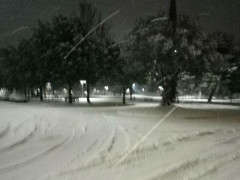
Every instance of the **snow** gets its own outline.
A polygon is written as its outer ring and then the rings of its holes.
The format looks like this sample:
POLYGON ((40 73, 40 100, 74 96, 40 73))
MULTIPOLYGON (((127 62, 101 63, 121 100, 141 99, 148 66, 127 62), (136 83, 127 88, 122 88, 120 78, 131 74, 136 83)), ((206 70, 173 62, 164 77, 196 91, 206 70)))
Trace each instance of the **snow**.
POLYGON ((141 179, 186 180, 223 180, 227 179, 236 180, 240 177, 240 107, 231 105, 184 103, 169 107, 159 107, 158 102, 135 102, 135 105, 121 106, 112 101, 108 104, 100 103, 100 99, 96 99, 95 104, 90 106, 77 104, 71 105, 61 102, 57 103, 49 102, 45 103, 33 102, 23 104, 0 102, 0 179, 8 180, 12 179, 25 180, 42 179, 61 180, 98 179, 102 180, 123 179, 137 180, 141 179), (175 111, 170 112, 175 107, 175 111))

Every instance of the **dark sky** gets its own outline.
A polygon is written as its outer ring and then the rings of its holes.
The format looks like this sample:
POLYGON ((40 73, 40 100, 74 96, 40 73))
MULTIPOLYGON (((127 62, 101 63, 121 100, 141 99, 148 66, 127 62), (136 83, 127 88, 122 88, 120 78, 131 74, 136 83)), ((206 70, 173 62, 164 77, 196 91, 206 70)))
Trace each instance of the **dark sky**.
MULTIPOLYGON (((27 27, 32 27, 36 26, 38 18, 45 21, 55 14, 70 14, 77 6, 77 0, 0 0, 0 46, 3 46, 16 43, 19 39, 30 36, 31 30, 27 27)), ((199 16, 203 30, 208 33, 217 30, 222 30, 234 34, 237 41, 240 41, 240 0, 177 0, 178 12, 187 14, 193 16, 199 16)), ((115 38, 117 39, 126 33, 133 25, 137 17, 155 14, 161 10, 168 10, 170 0, 89 0, 98 6, 104 17, 105 17, 118 10, 121 12, 112 19, 113 33, 115 34, 115 38)))

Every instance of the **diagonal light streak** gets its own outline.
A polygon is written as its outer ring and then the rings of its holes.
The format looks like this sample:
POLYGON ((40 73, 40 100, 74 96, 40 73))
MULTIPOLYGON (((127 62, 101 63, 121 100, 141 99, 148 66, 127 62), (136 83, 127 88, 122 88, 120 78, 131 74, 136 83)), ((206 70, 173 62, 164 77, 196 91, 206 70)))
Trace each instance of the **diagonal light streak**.
POLYGON ((103 20, 97 25, 92 29, 78 42, 70 51, 64 58, 65 59, 69 58, 68 57, 80 44, 90 35, 100 26, 108 20, 120 12, 120 10, 119 10, 115 12, 103 20))
POLYGON ((120 164, 135 150, 141 143, 147 139, 150 134, 152 134, 153 131, 168 118, 178 107, 176 106, 174 107, 161 119, 160 120, 157 124, 152 127, 149 132, 144 135, 130 150, 131 151, 129 151, 112 167, 114 168, 118 166, 120 164))

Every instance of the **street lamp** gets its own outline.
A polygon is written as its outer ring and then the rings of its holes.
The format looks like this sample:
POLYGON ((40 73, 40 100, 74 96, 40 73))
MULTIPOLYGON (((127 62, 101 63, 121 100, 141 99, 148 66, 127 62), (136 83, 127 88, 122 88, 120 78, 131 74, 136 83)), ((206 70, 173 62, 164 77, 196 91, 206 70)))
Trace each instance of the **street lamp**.
POLYGON ((49 81, 46 86, 47 90, 50 91, 51 89, 51 83, 49 81))
POLYGON ((82 89, 82 99, 83 97, 83 87, 85 83, 86 85, 86 80, 80 80, 80 82, 82 89))
POLYGON ((159 90, 162 91, 164 90, 162 86, 158 86, 159 90))
POLYGON ((106 95, 107 93, 107 92, 109 89, 108 85, 107 87, 106 85, 104 88, 106 91, 106 95))

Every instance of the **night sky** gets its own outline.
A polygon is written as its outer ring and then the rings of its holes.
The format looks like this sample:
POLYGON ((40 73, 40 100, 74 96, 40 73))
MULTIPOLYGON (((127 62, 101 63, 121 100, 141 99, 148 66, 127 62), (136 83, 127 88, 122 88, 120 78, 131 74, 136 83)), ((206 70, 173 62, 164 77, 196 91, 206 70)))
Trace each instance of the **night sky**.
MULTIPOLYGON (((31 33, 29 27, 33 27, 37 25, 37 20, 40 19, 44 21, 48 20, 52 16, 60 13, 63 14, 70 14, 77 6, 77 0, 0 0, 0 47, 12 44, 16 44, 22 37, 28 37, 31 33)), ((184 13, 195 17, 198 16, 200 20, 203 30, 207 33, 218 30, 226 31, 235 35, 236 42, 240 42, 240 0, 177 0, 178 13, 184 13)), ((161 10, 168 10, 170 0, 88 0, 96 4, 104 17, 105 17, 118 10, 121 12, 112 19, 113 32, 115 39, 118 39, 127 33, 130 28, 132 28, 137 17, 154 14, 161 10)))

